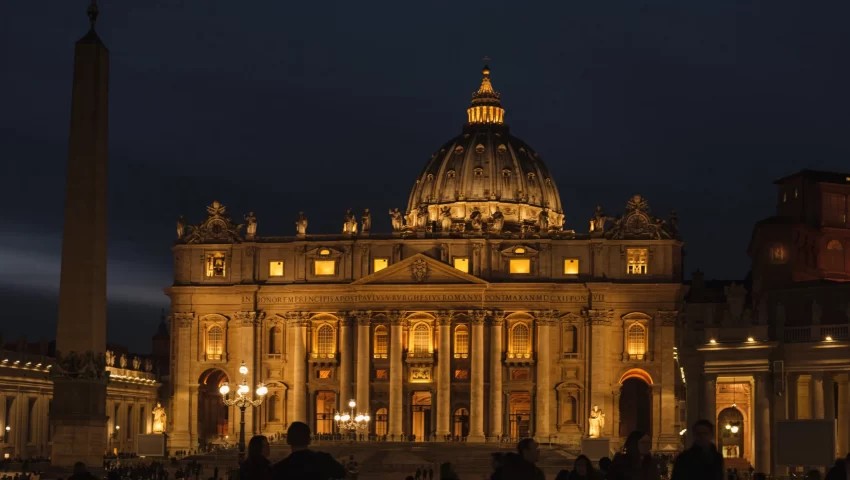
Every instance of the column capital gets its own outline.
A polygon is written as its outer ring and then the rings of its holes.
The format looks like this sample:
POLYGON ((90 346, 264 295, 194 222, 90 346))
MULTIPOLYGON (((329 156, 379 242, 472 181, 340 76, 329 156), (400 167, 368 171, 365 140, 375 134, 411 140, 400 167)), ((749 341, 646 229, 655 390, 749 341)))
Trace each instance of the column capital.
POLYGON ((585 312, 586 321, 587 325, 591 325, 610 326, 614 315, 613 309, 608 310, 594 309, 587 309, 585 312))
POLYGON ((678 316, 678 311, 674 310, 658 310, 657 314, 662 323, 663 326, 675 326, 677 322, 678 316))
POLYGON ((178 328, 190 328, 194 320, 195 316, 194 312, 174 312, 171 317, 171 320, 177 324, 178 328))
POLYGON ((551 326, 555 326, 556 320, 559 316, 559 312, 556 310, 539 310, 534 312, 536 321, 538 326, 542 327, 551 326))
POLYGON ((307 326, 309 321, 309 317, 310 317, 308 312, 287 312, 285 315, 288 324, 293 327, 302 327, 307 326))
POLYGON ((259 311, 237 311, 234 316, 235 325, 241 327, 252 327, 260 324, 265 317, 265 312, 259 311))
POLYGON ((355 318, 348 316, 342 316, 339 321, 341 327, 349 327, 353 326, 356 322, 355 323, 355 318))
POLYGON ((454 315, 454 310, 441 310, 437 312, 437 317, 438 325, 443 326, 451 326, 451 320, 454 315))
POLYGON ((393 326, 401 326, 404 320, 402 312, 397 310, 393 310, 386 313, 386 315, 392 327, 393 326))
POLYGON ((359 310, 351 312, 355 318, 358 326, 369 326, 371 321, 372 315, 372 311, 366 311, 359 310))
POLYGON ((486 318, 490 312, 483 310, 471 310, 472 321, 471 322, 473 326, 478 325, 484 325, 486 318))

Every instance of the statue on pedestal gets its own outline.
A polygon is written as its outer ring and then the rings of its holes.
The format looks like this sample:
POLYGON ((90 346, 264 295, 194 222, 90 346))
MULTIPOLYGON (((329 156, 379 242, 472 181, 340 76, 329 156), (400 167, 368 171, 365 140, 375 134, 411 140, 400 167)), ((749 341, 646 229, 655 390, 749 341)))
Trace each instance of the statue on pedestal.
POLYGON ((128 360, 126 354, 122 354, 120 357, 119 362, 119 366, 122 368, 127 368, 128 362, 128 360))
POLYGON ((596 206, 594 214, 594 218, 590 222, 590 232, 593 233, 600 234, 604 233, 606 222, 610 219, 605 214, 601 206, 596 206))
POLYGON ((401 212, 396 208, 389 210, 389 214, 391 217, 391 223, 394 231, 398 232, 403 230, 403 217, 401 212))
POLYGON ((441 209, 441 228, 442 232, 447 233, 451 232, 452 224, 452 214, 451 207, 446 206, 441 209))
POLYGON ((105 357, 106 365, 112 367, 115 365, 115 356, 114 352, 110 350, 106 350, 105 355, 105 357))
POLYGON ((305 236, 307 228, 308 222, 307 218, 304 212, 299 212, 298 217, 296 221, 296 231, 299 236, 305 236))
POLYGON ((540 233, 548 232, 549 228, 549 221, 548 208, 544 207, 539 214, 537 220, 537 224, 540 233))
POLYGON ((184 216, 181 215, 178 220, 177 223, 177 238, 178 240, 182 239, 185 233, 185 230, 186 224, 184 216))
POLYGON ((491 217, 491 221, 490 232, 497 234, 501 234, 504 226, 504 216, 500 210, 497 205, 491 217))
POLYGON ((416 220, 417 228, 424 231, 426 228, 429 218, 428 205, 422 205, 418 210, 416 220))
POLYGON ((134 370, 140 370, 141 366, 141 359, 137 356, 135 356, 132 361, 133 369, 134 370))
POLYGON ((361 221, 362 231, 364 234, 369 232, 371 228, 371 216, 370 211, 367 207, 361 217, 361 221))
POLYGON ((473 232, 481 232, 483 227, 483 222, 481 213, 477 207, 474 207, 470 215, 471 225, 473 232))
POLYGON ((257 229, 257 220, 253 212, 249 212, 249 214, 243 218, 247 221, 247 233, 246 238, 249 240, 253 240, 255 237, 257 229))
POLYGON ((605 415, 597 404, 592 407, 588 424, 589 425, 588 434, 589 438, 600 438, 604 429, 605 419, 605 415))
POLYGON ((166 428, 166 420, 167 418, 165 409, 162 407, 160 402, 157 402, 156 407, 152 410, 153 420, 153 425, 152 429, 153 433, 164 433, 166 428))
POLYGON ((348 208, 344 217, 343 234, 353 235, 357 233, 357 222, 356 218, 352 212, 352 209, 348 208))

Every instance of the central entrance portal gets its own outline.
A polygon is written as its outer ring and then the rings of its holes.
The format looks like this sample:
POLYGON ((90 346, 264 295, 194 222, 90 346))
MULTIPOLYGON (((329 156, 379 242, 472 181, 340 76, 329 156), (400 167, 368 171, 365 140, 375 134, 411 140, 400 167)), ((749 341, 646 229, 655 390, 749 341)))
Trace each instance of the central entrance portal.
POLYGON ((331 434, 335 433, 334 417, 336 406, 336 394, 332 391, 318 391, 316 395, 315 407, 316 417, 315 434, 331 434))
POLYGON ((426 441, 431 434, 431 409, 432 401, 430 392, 422 391, 412 393, 412 407, 411 432, 415 437, 415 441, 426 441))
POLYGON ((216 369, 209 369, 200 376, 198 390, 198 411, 197 422, 198 440, 203 445, 225 443, 229 432, 229 408, 224 405, 219 389, 223 383, 228 381, 227 375, 222 370, 216 369))
POLYGON ((526 392, 518 392, 509 394, 509 405, 510 435, 513 441, 530 437, 531 413, 531 395, 526 392))
POLYGON ((628 378, 622 382, 619 404, 620 419, 619 432, 619 436, 623 438, 627 437, 632 431, 638 430, 642 431, 651 436, 652 436, 651 408, 652 402, 651 396, 652 394, 650 386, 642 379, 638 378, 628 378))

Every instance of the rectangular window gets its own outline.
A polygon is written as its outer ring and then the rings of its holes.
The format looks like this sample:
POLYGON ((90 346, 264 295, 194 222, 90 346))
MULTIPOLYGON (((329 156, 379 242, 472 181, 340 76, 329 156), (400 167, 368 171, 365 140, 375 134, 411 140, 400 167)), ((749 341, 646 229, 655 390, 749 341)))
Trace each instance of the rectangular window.
POLYGON ((465 257, 455 257, 453 261, 454 267, 455 268, 469 274, 469 258, 465 257))
POLYGON ((842 194, 830 193, 823 193, 823 221, 824 225, 829 226, 844 227, 847 220, 847 196, 842 194))
POLYGON ((387 380, 388 378, 388 370, 386 369, 376 369, 375 372, 375 378, 378 380, 387 380))
POLYGON ((373 261, 373 273, 380 271, 388 267, 389 263, 389 259, 387 258, 374 258, 373 261))
POLYGON ((214 252, 206 254, 206 277, 211 278, 221 278, 225 277, 226 271, 226 256, 224 252, 214 252))
POLYGON ((630 248, 626 250, 627 255, 627 274, 632 275, 644 275, 648 273, 647 266, 647 260, 648 254, 646 248, 630 248))
POLYGON ((509 260, 509 272, 512 274, 531 274, 531 260, 527 258, 515 258, 509 260))
POLYGON ((336 262, 333 260, 314 260, 314 274, 317 276, 331 276, 336 275, 336 262))
POLYGON ((321 369, 317 371, 317 378, 320 379, 332 379, 332 370, 328 369, 321 369))
POLYGON ((454 378, 457 379, 468 379, 469 377, 469 371, 464 369, 456 369, 454 373, 454 378))
POLYGON ((564 259, 564 275, 579 275, 579 259, 564 259))
POLYGON ((280 277, 284 275, 284 265, 283 261, 271 261, 269 264, 270 273, 269 274, 270 277, 280 277))

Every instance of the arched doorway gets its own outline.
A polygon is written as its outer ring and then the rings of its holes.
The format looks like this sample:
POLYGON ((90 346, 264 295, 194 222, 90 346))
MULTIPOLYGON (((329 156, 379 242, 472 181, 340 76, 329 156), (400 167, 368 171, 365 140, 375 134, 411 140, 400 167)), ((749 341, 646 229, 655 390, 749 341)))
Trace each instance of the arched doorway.
POLYGON ((336 394, 332 391, 318 391, 316 395, 315 406, 316 417, 315 430, 315 434, 331 434, 335 433, 334 428, 334 417, 336 409, 336 394))
POLYGON ((466 438, 469 434, 469 411, 465 408, 460 408, 455 411, 453 418, 453 436, 461 438, 466 438))
POLYGON ((374 421, 375 435, 379 437, 383 437, 387 435, 388 431, 388 408, 383 407, 376 410, 374 421))
POLYGON ((531 398, 530 394, 526 392, 516 392, 510 394, 508 403, 509 407, 509 430, 511 438, 516 440, 530 437, 530 430, 531 398))
POLYGON ((431 393, 426 391, 420 391, 418 392, 413 392, 411 405, 412 411, 411 433, 415 436, 416 441, 425 441, 431 434, 431 406, 432 404, 431 393))
POLYGON ((229 430, 229 408, 224 405, 219 389, 222 384, 228 381, 226 373, 218 369, 209 369, 200 376, 198 390, 198 411, 197 422, 198 440, 201 445, 206 445, 219 442, 224 442, 229 430))
POLYGON ((745 454, 744 448, 746 435, 743 415, 736 407, 730 407, 721 411, 718 416, 718 423, 719 448, 724 458, 743 458, 745 454))
POLYGON ((651 378, 644 370, 635 369, 626 372, 621 379, 621 386, 619 404, 619 437, 626 437, 631 431, 640 430, 652 436, 652 399, 651 378))

